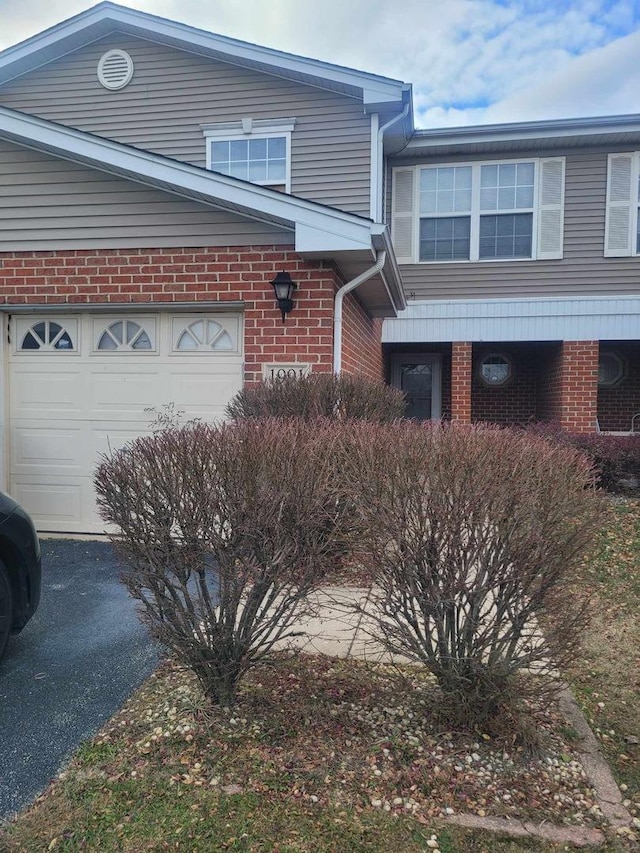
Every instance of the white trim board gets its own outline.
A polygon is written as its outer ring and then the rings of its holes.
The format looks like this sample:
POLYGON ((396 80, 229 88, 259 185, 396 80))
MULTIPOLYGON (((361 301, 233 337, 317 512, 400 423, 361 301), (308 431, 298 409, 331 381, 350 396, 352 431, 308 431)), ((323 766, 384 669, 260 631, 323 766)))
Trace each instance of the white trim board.
POLYGON ((515 299, 430 301, 412 303, 396 318, 384 320, 382 338, 383 343, 430 343, 460 341, 483 342, 585 340, 640 340, 640 297, 605 296, 588 299, 557 298, 551 299, 515 299))

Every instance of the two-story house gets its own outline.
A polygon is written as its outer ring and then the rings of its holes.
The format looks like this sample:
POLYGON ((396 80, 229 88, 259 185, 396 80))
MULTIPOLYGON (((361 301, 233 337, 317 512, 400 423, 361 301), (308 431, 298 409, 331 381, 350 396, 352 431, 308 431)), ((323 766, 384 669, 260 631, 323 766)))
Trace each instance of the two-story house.
POLYGON ((32 512, 41 531, 98 532, 91 476, 98 454, 148 430, 155 412, 170 403, 186 417, 217 418, 238 387, 287 372, 350 371, 387 379, 407 391, 410 416, 502 421, 557 420, 578 429, 627 429, 640 404, 640 287, 636 282, 640 120, 629 118, 422 132, 414 127, 410 84, 218 36, 110 3, 103 3, 0 53, 0 395, 1 482, 32 512))
POLYGON ((437 130, 416 130, 404 150, 390 158, 387 166, 388 210, 397 260, 410 304, 400 318, 385 321, 384 342, 392 381, 407 390, 415 415, 507 423, 553 420, 572 430, 640 431, 640 379, 640 235, 639 208, 640 115, 437 130))

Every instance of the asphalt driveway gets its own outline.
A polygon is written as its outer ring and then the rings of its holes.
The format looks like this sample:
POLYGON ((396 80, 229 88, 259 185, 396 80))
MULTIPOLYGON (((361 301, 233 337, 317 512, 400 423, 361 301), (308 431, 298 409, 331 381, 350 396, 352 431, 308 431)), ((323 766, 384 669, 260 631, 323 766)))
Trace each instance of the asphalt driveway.
POLYGON ((155 667, 157 652, 135 614, 135 604, 118 580, 119 568, 109 544, 104 542, 66 540, 42 540, 43 583, 41 604, 36 615, 20 635, 11 638, 5 659, 0 664, 0 819, 8 817, 26 805, 44 788, 81 741, 94 734, 155 667))

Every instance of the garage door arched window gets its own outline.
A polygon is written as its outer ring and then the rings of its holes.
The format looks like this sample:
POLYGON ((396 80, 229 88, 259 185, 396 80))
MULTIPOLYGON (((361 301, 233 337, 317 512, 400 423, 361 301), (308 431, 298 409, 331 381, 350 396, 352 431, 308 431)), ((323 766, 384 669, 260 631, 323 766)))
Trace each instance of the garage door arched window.
POLYGON ((188 323, 177 336, 176 350, 183 352, 209 351, 220 352, 236 352, 236 346, 229 332, 215 320, 202 318, 188 323))
POLYGON ((131 320, 117 320, 109 324, 98 337, 97 350, 102 352, 115 351, 135 351, 144 350, 149 351, 154 349, 150 333, 138 322, 131 320))
POLYGON ((74 343, 68 331, 59 322, 43 320, 36 323, 29 328, 24 335, 21 342, 20 349, 26 351, 48 350, 65 351, 75 351, 74 343))

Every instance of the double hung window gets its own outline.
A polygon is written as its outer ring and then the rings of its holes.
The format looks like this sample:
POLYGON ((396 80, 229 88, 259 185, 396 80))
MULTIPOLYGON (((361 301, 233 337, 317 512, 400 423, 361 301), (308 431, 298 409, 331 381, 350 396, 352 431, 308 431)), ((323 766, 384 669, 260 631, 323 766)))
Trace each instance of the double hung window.
POLYGON ((403 264, 541 259, 562 259, 564 216, 564 158, 529 158, 516 160, 426 164, 394 167, 392 178, 392 236, 398 261, 403 264))
POLYGON ((535 163, 531 161, 524 162, 428 167, 420 169, 420 261, 476 260, 532 257, 534 227, 535 163))
POLYGON ((242 121, 203 125, 207 148, 206 164, 208 169, 225 175, 283 191, 289 192, 291 179, 291 134, 294 124, 293 119, 268 121, 244 119, 242 121))

